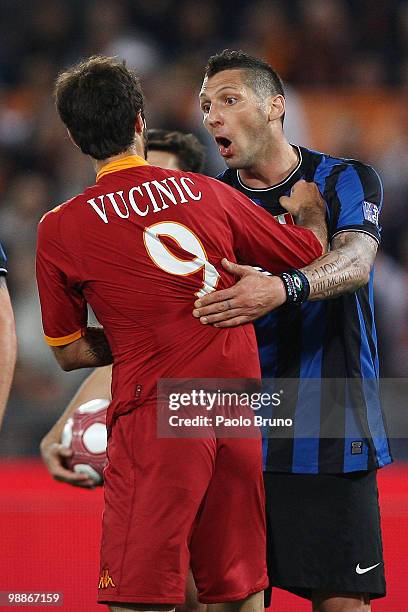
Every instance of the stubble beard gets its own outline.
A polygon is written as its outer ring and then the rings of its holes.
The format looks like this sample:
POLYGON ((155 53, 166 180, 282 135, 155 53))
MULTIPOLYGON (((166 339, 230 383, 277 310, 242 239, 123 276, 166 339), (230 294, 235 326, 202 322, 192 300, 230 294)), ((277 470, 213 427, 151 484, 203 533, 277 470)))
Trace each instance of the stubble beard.
POLYGON ((253 167, 256 156, 256 152, 249 152, 247 149, 245 152, 237 155, 230 159, 224 159, 225 162, 229 169, 244 170, 250 169, 252 167, 253 167))
POLYGON ((227 163, 228 167, 232 169, 241 170, 245 170, 250 171, 254 167, 257 157, 257 152, 251 152, 251 153, 247 151, 245 155, 242 155, 231 161, 231 165, 227 163))

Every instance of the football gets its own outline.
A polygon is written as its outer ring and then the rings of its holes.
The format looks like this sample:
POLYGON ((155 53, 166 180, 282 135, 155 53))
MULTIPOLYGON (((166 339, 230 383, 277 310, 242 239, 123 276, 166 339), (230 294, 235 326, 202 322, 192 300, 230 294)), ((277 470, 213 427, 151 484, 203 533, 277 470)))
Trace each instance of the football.
POLYGON ((61 441, 62 445, 73 450, 73 455, 65 460, 66 466, 70 469, 76 472, 84 472, 100 486, 103 482, 103 470, 106 464, 106 448, 107 442, 106 419, 107 406, 111 403, 106 399, 94 399, 79 406, 71 417, 67 420, 62 433, 61 441))

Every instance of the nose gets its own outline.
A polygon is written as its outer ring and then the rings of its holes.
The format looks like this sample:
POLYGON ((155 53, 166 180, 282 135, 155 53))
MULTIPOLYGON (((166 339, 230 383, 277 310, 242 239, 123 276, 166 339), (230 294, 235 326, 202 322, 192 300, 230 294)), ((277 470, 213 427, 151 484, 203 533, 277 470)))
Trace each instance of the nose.
POLYGON ((214 105, 212 105, 208 114, 205 120, 209 127, 214 128, 218 126, 223 124, 223 119, 222 112, 221 114, 214 105))

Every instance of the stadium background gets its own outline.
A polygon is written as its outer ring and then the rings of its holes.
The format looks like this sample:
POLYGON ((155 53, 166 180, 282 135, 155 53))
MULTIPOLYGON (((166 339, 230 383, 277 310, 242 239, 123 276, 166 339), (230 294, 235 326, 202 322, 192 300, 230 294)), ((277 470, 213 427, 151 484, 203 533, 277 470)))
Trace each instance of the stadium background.
MULTIPOLYGON (((368 0, 289 0, 253 1, 137 0, 0 0, 0 236, 9 256, 9 286, 15 310, 19 343, 19 355, 14 384, 0 441, 0 539, 0 591, 12 589, 65 591, 64 609, 80 612, 102 609, 94 604, 102 491, 80 491, 51 481, 38 459, 38 444, 86 373, 60 373, 42 337, 34 274, 36 225, 43 213, 94 180, 91 164, 72 147, 56 117, 51 92, 57 71, 80 58, 97 53, 118 55, 140 71, 146 92, 148 126, 192 131, 208 146, 207 172, 214 175, 223 165, 203 130, 196 97, 207 56, 226 47, 240 48, 266 58, 281 74, 288 86, 287 132, 291 141, 341 156, 359 158, 376 166, 384 181, 383 242, 376 264, 377 313, 383 377, 408 377, 408 227, 408 85, 408 1, 398 0, 374 3, 368 0)), ((404 575, 408 562, 408 443, 402 439, 394 446, 398 464, 381 472, 380 481, 389 590, 388 600, 372 604, 374 610, 405 611, 408 592, 404 575)), ((280 612, 308 610, 298 599, 276 594, 275 609, 280 612)))

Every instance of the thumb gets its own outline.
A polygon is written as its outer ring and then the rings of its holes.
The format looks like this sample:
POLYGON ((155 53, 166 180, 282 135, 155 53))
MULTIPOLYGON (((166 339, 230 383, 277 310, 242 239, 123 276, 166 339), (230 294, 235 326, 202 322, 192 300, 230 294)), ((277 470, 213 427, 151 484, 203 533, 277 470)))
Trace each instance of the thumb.
POLYGON ((247 266, 240 265, 236 263, 231 262, 225 258, 223 258, 221 262, 222 265, 224 269, 232 274, 233 274, 240 277, 244 276, 247 272, 247 266))
POLYGON ((298 191, 300 187, 307 184, 307 181, 304 179, 300 179, 292 186, 291 190, 291 194, 292 194, 296 191, 298 191))
POLYGON ((286 209, 288 204, 290 205, 290 197, 286 196, 281 196, 279 199, 279 203, 280 203, 282 207, 286 209))

